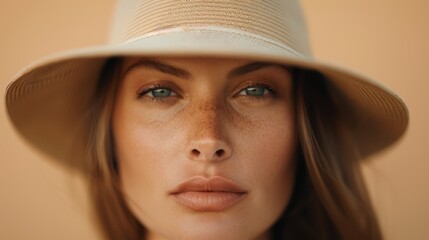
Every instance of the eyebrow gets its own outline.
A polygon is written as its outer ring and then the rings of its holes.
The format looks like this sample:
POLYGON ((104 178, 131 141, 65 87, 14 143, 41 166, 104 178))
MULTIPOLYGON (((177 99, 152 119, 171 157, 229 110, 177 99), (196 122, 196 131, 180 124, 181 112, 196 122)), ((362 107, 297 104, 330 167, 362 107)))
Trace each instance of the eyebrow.
POLYGON ((181 78, 190 78, 191 74, 191 73, 183 69, 178 68, 171 65, 151 60, 139 60, 126 69, 123 76, 124 76, 129 72, 134 70, 140 67, 150 70, 155 70, 181 78))
POLYGON ((272 67, 276 67, 287 68, 283 65, 269 62, 253 62, 240 66, 230 71, 227 76, 228 78, 229 79, 245 75, 252 72, 265 68, 272 67))
MULTIPOLYGON (((192 75, 190 72, 183 69, 178 68, 168 64, 152 60, 139 60, 126 69, 123 76, 124 76, 129 72, 140 67, 151 70, 155 70, 181 78, 189 79, 192 75)), ((268 62, 253 62, 237 67, 232 70, 227 74, 227 78, 230 79, 248 74, 249 73, 265 68, 272 67, 280 67, 286 69, 288 68, 284 65, 268 62)))

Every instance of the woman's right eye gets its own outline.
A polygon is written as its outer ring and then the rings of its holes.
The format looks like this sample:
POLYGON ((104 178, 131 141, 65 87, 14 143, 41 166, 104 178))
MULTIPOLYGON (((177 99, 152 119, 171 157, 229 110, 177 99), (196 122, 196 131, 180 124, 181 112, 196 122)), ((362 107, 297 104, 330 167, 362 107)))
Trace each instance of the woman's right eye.
POLYGON ((174 96, 177 96, 177 94, 169 88, 165 87, 157 86, 151 86, 153 87, 146 88, 139 91, 137 93, 138 98, 146 97, 152 100, 157 101, 165 100, 166 98, 174 96))

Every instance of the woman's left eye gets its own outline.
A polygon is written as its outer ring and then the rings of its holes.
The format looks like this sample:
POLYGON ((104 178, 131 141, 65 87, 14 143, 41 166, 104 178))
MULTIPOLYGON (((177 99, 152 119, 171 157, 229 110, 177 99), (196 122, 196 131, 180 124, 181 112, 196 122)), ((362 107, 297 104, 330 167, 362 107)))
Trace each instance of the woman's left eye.
POLYGON ((153 89, 148 92, 147 95, 150 97, 168 97, 174 94, 170 89, 164 88, 156 88, 158 89, 153 89))
POLYGON ((267 95, 268 94, 272 94, 274 93, 272 89, 266 86, 249 86, 239 92, 238 95, 242 95, 250 97, 263 97, 267 95))

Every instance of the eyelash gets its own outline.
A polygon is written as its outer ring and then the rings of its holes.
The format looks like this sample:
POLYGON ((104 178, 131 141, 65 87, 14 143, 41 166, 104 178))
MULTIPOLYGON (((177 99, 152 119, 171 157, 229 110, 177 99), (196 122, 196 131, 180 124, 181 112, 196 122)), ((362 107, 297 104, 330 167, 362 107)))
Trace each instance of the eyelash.
POLYGON ((271 87, 269 85, 263 84, 256 82, 250 82, 248 83, 247 83, 246 87, 242 88, 237 95, 238 96, 247 98, 249 100, 256 100, 256 101, 265 99, 271 97, 275 96, 276 94, 275 90, 271 87), (263 88, 269 92, 269 94, 268 95, 264 94, 263 96, 255 96, 245 95, 241 95, 239 94, 247 89, 248 88, 263 88))
MULTIPOLYGON (((174 92, 171 88, 164 86, 160 84, 156 84, 149 87, 141 89, 142 90, 137 91, 137 98, 139 99, 145 97, 146 95, 147 94, 155 90, 161 89, 165 89, 169 91, 170 91, 176 95, 178 94, 174 92)), ((154 97, 146 97, 149 99, 154 102, 163 102, 167 101, 167 97, 158 97, 152 96, 154 97)))
MULTIPOLYGON (((273 96, 277 95, 273 88, 267 85, 259 83, 252 82, 250 83, 249 83, 235 95, 233 96, 238 96, 247 98, 249 100, 262 100, 270 96, 263 95, 263 96, 240 95, 240 93, 244 91, 248 88, 263 88, 269 92, 269 95, 273 96)), ((177 92, 176 94, 171 88, 164 86, 160 84, 156 84, 154 85, 146 88, 140 89, 142 90, 137 91, 137 98, 139 99, 146 96, 146 94, 150 93, 152 91, 160 89, 165 89, 175 94, 173 96, 177 96, 177 92)), ((157 102, 163 102, 167 101, 167 98, 172 96, 165 97, 157 97, 154 96, 150 97, 146 97, 152 101, 157 102)))

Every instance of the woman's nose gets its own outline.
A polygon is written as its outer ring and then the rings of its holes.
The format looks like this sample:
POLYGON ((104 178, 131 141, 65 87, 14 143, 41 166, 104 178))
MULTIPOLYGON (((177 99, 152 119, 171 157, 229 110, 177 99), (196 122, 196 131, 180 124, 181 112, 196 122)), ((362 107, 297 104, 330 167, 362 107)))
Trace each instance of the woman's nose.
POLYGON ((206 162, 216 162, 223 161, 230 158, 232 152, 228 145, 224 141, 219 139, 209 138, 203 139, 197 139, 192 142, 190 147, 187 151, 188 153, 188 157, 190 160, 206 162))
POLYGON ((232 149, 228 140, 225 125, 229 122, 222 118, 224 115, 223 111, 220 107, 213 105, 205 104, 205 107, 199 107, 195 114, 193 114, 188 126, 189 134, 189 142, 186 150, 188 159, 198 161, 216 162, 225 160, 231 157, 232 153, 232 149))

